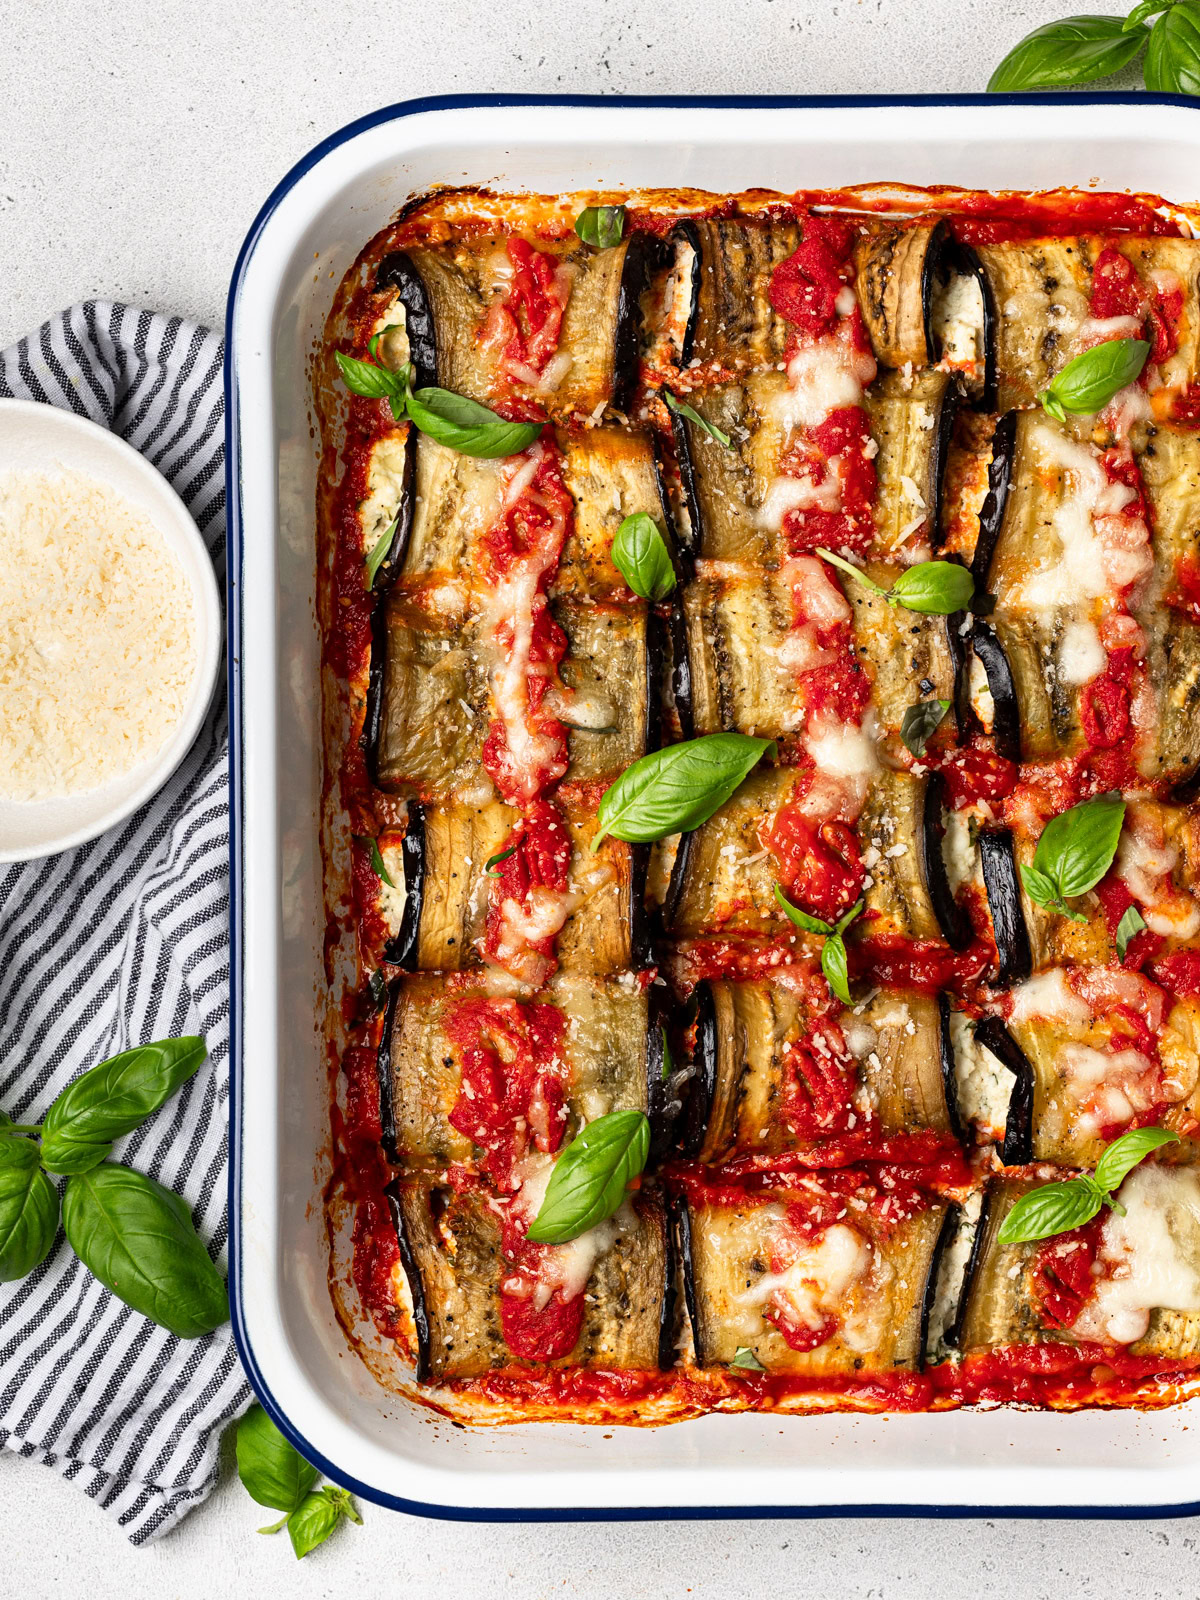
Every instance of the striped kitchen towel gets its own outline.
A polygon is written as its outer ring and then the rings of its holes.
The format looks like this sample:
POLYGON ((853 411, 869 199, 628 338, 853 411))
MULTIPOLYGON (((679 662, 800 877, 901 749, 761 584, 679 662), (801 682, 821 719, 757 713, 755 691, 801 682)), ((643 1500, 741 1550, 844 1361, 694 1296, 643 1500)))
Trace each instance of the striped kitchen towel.
MULTIPOLYGON (((229 1016, 227 714, 221 691, 196 743, 167 786, 128 821, 92 843, 54 858, 0 868, 0 1107, 18 1122, 39 1121, 57 1093, 82 1069, 142 1041, 193 1032, 207 1039, 209 1059, 179 1095, 117 1148, 118 1156, 186 1196, 202 1236, 223 1260, 228 1226, 226 1201, 229 1016)), ((0 1287, 0 1445, 58 1469, 107 1510, 138 1545, 167 1531, 216 1484, 220 1432, 251 1399, 228 1325, 197 1341, 179 1340, 118 1301, 76 1260, 60 1235, 57 1247, 30 1279, 0 1287)), ((0 395, 59 405, 115 430, 167 477, 195 516, 220 577, 224 569, 225 533, 222 349, 216 334, 188 322, 121 305, 90 301, 70 308, 0 355, 0 395)))

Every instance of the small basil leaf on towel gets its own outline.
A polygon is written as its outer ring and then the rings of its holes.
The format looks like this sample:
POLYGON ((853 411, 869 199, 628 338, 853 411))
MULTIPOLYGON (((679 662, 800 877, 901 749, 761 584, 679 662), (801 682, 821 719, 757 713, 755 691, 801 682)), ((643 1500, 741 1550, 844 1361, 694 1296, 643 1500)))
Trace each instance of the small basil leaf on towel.
POLYGON ((675 832, 692 830, 708 819, 734 792, 765 752, 775 752, 774 741, 735 733, 719 733, 671 745, 639 758, 603 793, 598 809, 599 828, 590 845, 593 854, 608 834, 630 842, 652 842, 675 832))
POLYGON ((24 1138, 6 1137, 0 1140, 0 1282, 12 1282, 25 1277, 46 1258, 54 1242, 59 1220, 59 1197, 56 1188, 40 1169, 37 1146, 24 1138))
POLYGON ((718 428, 704 417, 689 404, 678 398, 669 390, 663 389, 661 393, 669 409, 700 427, 706 433, 725 448, 732 448, 730 436, 718 428))
POLYGON ((1152 347, 1145 339, 1110 339, 1079 354, 1056 374, 1049 386, 1038 398, 1046 412, 1062 423, 1068 414, 1095 415, 1121 390, 1136 380, 1141 373, 1152 347))
POLYGON ((1143 70, 1145 87, 1152 92, 1200 95, 1200 6, 1182 0, 1159 16, 1151 31, 1143 70))
POLYGON ((94 1275, 125 1303, 182 1338, 197 1338, 229 1320, 226 1285, 195 1231, 186 1201, 141 1173, 108 1163, 69 1177, 62 1201, 63 1226, 72 1248, 94 1275))
POLYGON ((990 93, 1070 87, 1115 74, 1135 59, 1147 41, 1148 30, 1141 26, 1127 31, 1122 18, 1096 15, 1079 15, 1046 24, 1030 32, 1004 57, 986 85, 990 93))
POLYGON ((620 242, 624 234, 626 218, 626 208, 622 205, 589 206, 579 214, 574 225, 575 231, 581 240, 598 249, 612 248, 620 242))
POLYGON ((41 1154, 42 1164, 52 1172, 64 1174, 83 1172, 99 1164, 110 1153, 113 1141, 132 1131, 167 1101, 198 1069, 206 1057, 206 1042, 196 1035, 144 1044, 88 1069, 58 1096, 45 1118, 41 1154))
POLYGON ((667 547, 655 520, 646 513, 634 513, 622 521, 613 540, 611 557, 631 590, 641 598, 656 602, 664 599, 676 586, 676 579, 667 547))
POLYGON ((301 1456, 279 1430, 261 1406, 254 1404, 237 1424, 236 1451, 238 1474, 248 1493, 258 1504, 289 1513, 297 1508, 317 1481, 317 1470, 301 1456))
POLYGON ((288 1534, 297 1559, 301 1559, 326 1541, 343 1517, 361 1525, 362 1519, 347 1491, 328 1485, 309 1494, 302 1503, 287 1519, 288 1534))
POLYGON ((441 388, 430 387, 408 393, 407 413, 419 430, 447 447, 476 458, 490 459, 512 455, 525 449, 535 441, 545 425, 537 422, 510 422, 476 401, 441 388))
POLYGON ((649 1151, 649 1121, 640 1110, 620 1110, 603 1115, 585 1126, 579 1135, 557 1158, 539 1211, 526 1236, 533 1243, 561 1244, 570 1241, 614 1214, 624 1199, 628 1185, 642 1173, 649 1151))

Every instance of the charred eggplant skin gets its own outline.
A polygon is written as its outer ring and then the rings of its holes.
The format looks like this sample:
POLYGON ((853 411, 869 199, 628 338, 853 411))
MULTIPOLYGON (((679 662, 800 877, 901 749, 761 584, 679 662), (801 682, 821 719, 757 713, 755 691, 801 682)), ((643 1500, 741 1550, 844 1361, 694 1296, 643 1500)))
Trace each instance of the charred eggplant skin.
POLYGON ((693 1337, 693 1343, 698 1355, 699 1327, 697 1295, 690 1209, 685 1196, 676 1194, 669 1202, 668 1219, 676 1256, 683 1280, 685 1306, 693 1337))
POLYGON ((1032 972, 1032 952, 1023 910, 1011 831, 1005 828, 981 830, 979 838, 982 873, 992 920, 998 957, 997 984, 1006 987, 1024 981, 1032 972))
POLYGON ((1021 737, 1018 700, 1014 681, 1006 653, 995 631, 988 623, 977 620, 972 631, 971 646, 984 668, 994 705, 993 736, 996 754, 1014 763, 1020 763, 1021 737))
POLYGON ((976 1038, 1012 1072, 1016 1078, 1007 1114, 1004 1139, 1000 1149, 1001 1160, 1008 1166, 1027 1165, 1033 1158, 1034 1073, 1030 1062, 1001 1020, 994 1016, 983 1019, 975 1029, 976 1038))
POLYGON ((612 405, 616 411, 627 412, 638 382, 642 335, 641 299, 655 271, 664 266, 666 254, 663 242, 655 235, 639 229, 631 235, 625 254, 619 288, 613 355, 612 405))
MULTIPOLYGON (((984 379, 978 403, 978 410, 988 412, 995 410, 998 387, 995 302, 991 287, 979 257, 973 248, 952 238, 947 222, 934 269, 975 279, 981 291, 983 307, 984 379)), ((940 361, 942 353, 930 331, 931 362, 940 361)))
POLYGON ((645 904, 646 886, 651 856, 651 846, 647 844, 632 844, 630 848, 630 965, 633 970, 640 971, 653 964, 654 950, 654 934, 651 917, 645 904))
POLYGON ((718 1066, 718 1044, 716 1010, 710 985, 705 981, 698 985, 694 995, 696 1044, 692 1062, 694 1071, 690 1081, 688 1098, 683 1114, 679 1152, 686 1158, 696 1158, 702 1146, 716 1089, 718 1066))
POLYGON ((993 432, 988 473, 988 489, 979 513, 977 538, 971 564, 971 571, 978 589, 986 589, 993 557, 1003 523, 1012 479, 1019 413, 1011 410, 1000 417, 993 432))
POLYGON ((921 835, 921 854, 926 887, 937 921, 945 939, 952 949, 964 950, 970 942, 971 929, 969 920, 953 895, 941 850, 942 817, 945 806, 945 783, 940 773, 934 773, 927 778, 923 804, 921 835))
POLYGON ((932 1253, 922 1301, 919 1342, 917 1358, 917 1371, 924 1371, 927 1363, 930 1324, 935 1303, 942 1260, 946 1249, 957 1230, 961 1208, 952 1202, 947 1207, 932 1253))
POLYGON ((380 1145, 388 1161, 395 1165, 399 1160, 397 1122, 396 1118, 391 1059, 393 1030, 402 983, 402 979, 394 979, 389 988, 381 1035, 376 1054, 376 1071, 379 1099, 379 1111, 381 1132, 380 1145))
POLYGON ((425 285, 411 259, 405 252, 396 251, 384 256, 379 265, 376 280, 377 291, 395 287, 406 312, 405 326, 412 368, 412 387, 419 388, 436 386, 438 381, 436 327, 425 285))
POLYGON ((426 837, 424 808, 418 801, 409 802, 407 828, 402 844, 402 859, 405 882, 405 901, 399 930, 384 948, 385 960, 408 971, 417 970, 426 863, 426 837))
POLYGON ((676 1332, 678 1317, 678 1291, 677 1287, 678 1269, 677 1236, 672 1202, 664 1200, 662 1213, 664 1232, 664 1289, 660 1318, 657 1363, 660 1371, 669 1371, 676 1365, 676 1332))
POLYGON ((419 1384, 428 1383, 430 1376, 430 1327, 423 1284, 411 1244, 408 1238, 398 1192, 399 1180, 392 1180, 384 1190, 396 1236, 401 1262, 409 1286, 417 1345, 415 1377, 419 1384))
POLYGON ((677 528, 677 547, 690 572, 703 543, 701 514, 694 469, 686 426, 682 417, 676 411, 670 411, 671 431, 683 498, 689 522, 689 536, 685 542, 677 528))
POLYGON ((379 785, 379 757, 383 726, 383 707, 386 676, 388 633, 386 600, 382 596, 374 606, 371 619, 371 644, 367 691, 360 742, 369 778, 374 785, 379 785))
POLYGON ((961 1141, 965 1132, 958 1104, 956 1060, 950 1025, 951 1008, 948 994, 940 993, 937 1002, 939 1022, 939 1055, 947 1115, 951 1130, 955 1137, 961 1141))
POLYGON ((954 1317, 944 1335, 945 1343, 955 1349, 960 1348, 973 1281, 977 1273, 984 1253, 985 1243, 988 1232, 989 1216, 992 1200, 992 1194, 989 1187, 984 1193, 954 1317))

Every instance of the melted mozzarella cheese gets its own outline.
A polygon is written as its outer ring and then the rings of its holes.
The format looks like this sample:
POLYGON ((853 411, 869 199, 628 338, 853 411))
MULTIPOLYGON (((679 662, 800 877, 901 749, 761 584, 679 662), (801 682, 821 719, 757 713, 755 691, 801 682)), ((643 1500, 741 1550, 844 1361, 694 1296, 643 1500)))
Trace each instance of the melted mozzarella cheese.
POLYGON ((734 1298, 743 1306, 761 1307, 776 1299, 785 1317, 808 1329, 818 1329, 830 1314, 839 1311, 849 1290, 870 1269, 874 1252, 870 1241, 855 1229, 845 1224, 835 1223, 811 1243, 802 1245, 792 1262, 780 1272, 764 1274, 743 1294, 734 1298))
POLYGON ((1192 938, 1200 930, 1200 906, 1190 894, 1176 888, 1170 877, 1178 860, 1178 850, 1159 838, 1134 815, 1122 833, 1116 860, 1116 871, 1140 905, 1148 928, 1162 937, 1192 938))
POLYGON ((1153 1062, 1137 1050, 1101 1051, 1080 1043, 1068 1042, 1059 1051, 1057 1063, 1069 1095, 1083 1108, 1073 1122, 1080 1132, 1090 1136, 1106 1128, 1126 1124, 1151 1104, 1158 1076, 1153 1062))
POLYGON ((1143 1337, 1148 1330, 1151 1312, 1158 1307, 1188 1313, 1200 1313, 1200 1174, 1194 1168, 1142 1166, 1133 1171, 1117 1193, 1126 1215, 1107 1212, 1098 1259, 1105 1272, 1072 1329, 1078 1336, 1129 1344, 1143 1337))
POLYGON ((1108 659, 1095 625, 1085 620, 1068 623, 1058 649, 1057 668, 1060 681, 1073 686, 1084 685, 1105 670, 1108 659))
POLYGON ((1011 991, 1011 1021, 1020 1022, 1038 1018, 1056 1021, 1066 1024, 1083 1024, 1089 1022, 1090 1012, 1084 1001, 1068 987, 1064 968, 1052 968, 1031 978, 1011 991))
POLYGON ((803 343, 787 366, 788 388, 773 396, 767 405, 772 419, 784 434, 796 427, 816 428, 833 410, 861 405, 865 386, 873 380, 877 369, 873 356, 855 347, 850 323, 843 322, 835 332, 803 343))
POLYGON ((840 457, 831 460, 824 480, 818 486, 811 479, 780 475, 773 478, 768 485, 763 501, 755 516, 755 525, 765 530, 779 531, 786 516, 791 512, 815 509, 832 512, 839 508, 841 488, 837 467, 840 457))
MULTIPOLYGON (((618 1213, 565 1244, 543 1247, 537 1288, 533 1297, 535 1308, 541 1309, 558 1289, 568 1301, 583 1293, 598 1260, 611 1249, 623 1229, 633 1221, 629 1203, 625 1201, 618 1213)), ((520 1186, 512 1204, 528 1222, 532 1223, 541 1209, 555 1164, 555 1157, 543 1154, 531 1154, 513 1170, 520 1186)))
POLYGON ((362 533, 364 554, 369 554, 398 513, 403 494, 406 447, 406 433, 398 428, 382 436, 372 449, 367 470, 367 495, 359 507, 359 516, 362 533))
POLYGON ((946 814, 942 850, 943 858, 952 894, 962 885, 975 877, 978 866, 977 845, 972 841, 969 818, 962 812, 952 811, 946 814))
POLYGON ((780 570, 779 577, 781 582, 791 588, 795 607, 804 619, 819 627, 849 621, 853 613, 851 606, 831 576, 828 566, 816 556, 798 556, 786 562, 780 570))

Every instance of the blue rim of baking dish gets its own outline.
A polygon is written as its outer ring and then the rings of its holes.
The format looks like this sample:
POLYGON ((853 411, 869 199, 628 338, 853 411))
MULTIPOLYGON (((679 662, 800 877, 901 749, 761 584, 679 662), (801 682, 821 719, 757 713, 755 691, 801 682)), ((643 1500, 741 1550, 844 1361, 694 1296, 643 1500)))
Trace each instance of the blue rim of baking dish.
POLYGON ((241 1121, 242 1028, 240 984, 240 924, 243 803, 241 761, 242 707, 241 638, 243 536, 235 313, 244 274, 263 229, 290 189, 331 151, 378 125, 428 111, 526 107, 725 109, 845 109, 882 106, 1085 105, 1164 104, 1199 110, 1198 100, 1182 95, 1074 91, 1062 93, 832 96, 628 96, 497 94, 428 96, 401 102, 365 115, 329 135, 302 157, 273 189, 247 233, 234 268, 227 302, 225 369, 227 520, 227 568, 234 591, 228 605, 228 674, 231 819, 230 850, 231 1045, 230 1062, 229 1273, 231 1319, 236 1348, 258 1400, 290 1442, 327 1477, 366 1500, 400 1512, 448 1521, 521 1523, 849 1517, 1131 1520, 1200 1515, 1200 1501, 1141 1506, 865 1504, 806 1506, 691 1506, 528 1508, 459 1507, 407 1499, 358 1480, 316 1449, 281 1410, 257 1362, 244 1320, 240 1224, 242 1152, 241 1121))

